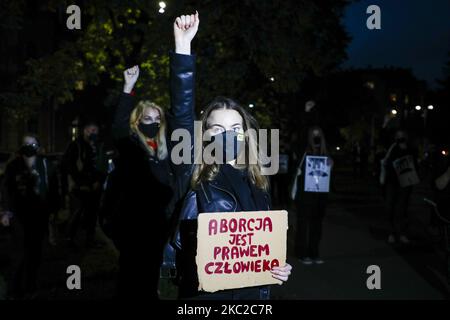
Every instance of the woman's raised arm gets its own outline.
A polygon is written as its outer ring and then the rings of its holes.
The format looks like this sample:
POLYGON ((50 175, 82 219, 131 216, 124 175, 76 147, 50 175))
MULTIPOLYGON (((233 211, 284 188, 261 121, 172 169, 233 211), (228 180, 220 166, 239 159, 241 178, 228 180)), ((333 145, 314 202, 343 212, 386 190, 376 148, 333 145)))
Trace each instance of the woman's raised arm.
POLYGON ((191 54, 191 43, 197 32, 199 24, 199 17, 198 12, 194 15, 184 15, 176 18, 173 26, 174 28, 175 52, 171 52, 170 57, 170 87, 171 107, 168 113, 169 130, 169 139, 173 130, 180 129, 184 129, 188 130, 193 138, 195 114, 194 112, 195 104, 195 56, 191 54))
POLYGON ((131 113, 134 107, 134 99, 131 93, 138 79, 139 75, 139 68, 137 65, 124 71, 124 84, 123 91, 120 96, 118 105, 115 111, 114 116, 113 124, 112 126, 113 136, 115 140, 119 140, 128 137, 130 133, 130 124, 129 124, 131 113))

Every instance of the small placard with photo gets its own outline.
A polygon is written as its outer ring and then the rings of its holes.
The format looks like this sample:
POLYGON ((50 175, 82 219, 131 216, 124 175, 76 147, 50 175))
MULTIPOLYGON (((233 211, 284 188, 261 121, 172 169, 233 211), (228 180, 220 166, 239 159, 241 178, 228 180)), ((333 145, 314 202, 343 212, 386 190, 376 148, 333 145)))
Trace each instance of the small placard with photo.
POLYGON ((400 158, 394 161, 393 166, 398 178, 399 183, 401 187, 406 187, 416 185, 420 182, 414 163, 413 157, 409 155, 400 158))
POLYGON ((331 167, 328 157, 320 156, 306 156, 305 173, 305 183, 304 188, 305 192, 329 192, 330 181, 331 167))

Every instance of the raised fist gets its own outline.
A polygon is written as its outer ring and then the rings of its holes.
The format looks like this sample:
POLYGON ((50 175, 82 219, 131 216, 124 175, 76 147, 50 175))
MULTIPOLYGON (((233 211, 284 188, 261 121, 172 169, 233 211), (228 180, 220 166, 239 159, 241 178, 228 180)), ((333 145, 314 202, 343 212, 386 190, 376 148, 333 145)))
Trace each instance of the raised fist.
POLYGON ((198 30, 199 23, 200 21, 198 11, 196 14, 188 15, 184 15, 177 17, 174 23, 174 34, 176 49, 176 53, 186 54, 190 54, 190 45, 192 40, 195 36, 198 30))
POLYGON ((124 92, 129 94, 133 90, 135 83, 136 83, 139 76, 139 68, 137 65, 124 71, 124 78, 125 82, 124 87, 124 92))

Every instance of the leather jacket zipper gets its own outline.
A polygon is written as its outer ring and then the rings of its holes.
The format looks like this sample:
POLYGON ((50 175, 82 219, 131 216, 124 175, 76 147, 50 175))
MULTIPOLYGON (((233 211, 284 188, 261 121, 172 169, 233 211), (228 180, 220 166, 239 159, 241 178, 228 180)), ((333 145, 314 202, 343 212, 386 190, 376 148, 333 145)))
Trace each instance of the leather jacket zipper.
POLYGON ((209 204, 210 201, 207 194, 205 190, 202 181, 200 184, 203 192, 209 204))
POLYGON ((211 186, 217 189, 229 194, 233 199, 235 203, 235 205, 233 211, 236 211, 237 205, 237 200, 234 195, 230 192, 226 190, 212 184, 211 185, 211 186))

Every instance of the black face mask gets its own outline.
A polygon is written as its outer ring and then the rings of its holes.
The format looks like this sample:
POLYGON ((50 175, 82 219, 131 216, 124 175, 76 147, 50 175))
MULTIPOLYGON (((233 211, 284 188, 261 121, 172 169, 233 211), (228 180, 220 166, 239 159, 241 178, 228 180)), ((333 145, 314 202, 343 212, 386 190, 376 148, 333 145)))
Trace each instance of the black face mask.
POLYGON ((321 137, 317 136, 313 137, 313 144, 316 146, 320 146, 321 144, 321 137))
POLYGON ((223 164, 236 159, 243 148, 245 143, 244 134, 236 132, 232 130, 228 130, 223 132, 212 137, 211 143, 215 143, 218 150, 222 149, 222 159, 216 159, 217 162, 221 160, 223 164))
POLYGON ((29 158, 34 156, 37 154, 38 146, 34 144, 30 145, 23 145, 20 149, 20 154, 24 155, 24 156, 29 158))
POLYGON ((401 138, 397 138, 396 141, 398 144, 403 144, 407 142, 407 139, 403 137, 401 138))
POLYGON ((156 123, 147 124, 139 123, 138 129, 147 137, 150 138, 154 138, 157 134, 160 128, 160 124, 155 122, 156 123))
POLYGON ((88 137, 89 141, 94 142, 94 143, 98 141, 98 134, 96 133, 91 133, 88 137))

